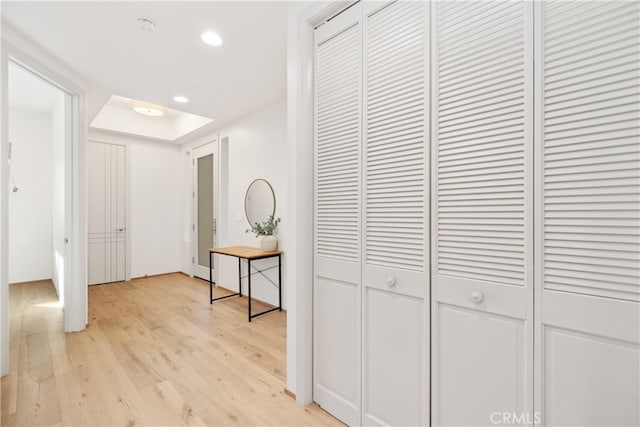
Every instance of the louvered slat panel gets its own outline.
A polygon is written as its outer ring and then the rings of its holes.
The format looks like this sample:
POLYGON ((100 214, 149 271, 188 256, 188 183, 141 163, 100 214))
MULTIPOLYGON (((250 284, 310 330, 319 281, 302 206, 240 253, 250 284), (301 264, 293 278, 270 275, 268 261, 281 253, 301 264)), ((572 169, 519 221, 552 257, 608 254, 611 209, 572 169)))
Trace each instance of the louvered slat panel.
POLYGON ((425 146, 425 100, 424 6, 419 2, 395 2, 372 15, 368 21, 366 71, 367 75, 366 164, 366 192, 365 196, 366 216, 366 262, 370 265, 416 271, 425 271, 425 254, 424 225, 426 209, 424 180, 426 159, 425 146))
POLYGON ((544 2, 544 19, 543 176, 543 269, 545 289, 636 301, 640 299, 640 4, 636 2, 544 2))
POLYGON ((316 241, 317 255, 348 261, 357 261, 359 257, 359 224, 360 104, 360 75, 361 71, 360 56, 360 35, 357 27, 351 27, 317 47, 316 78, 317 109, 316 174, 316 241))
POLYGON ((438 26, 438 54, 437 179, 438 274, 522 286, 525 278, 525 155, 524 4, 520 2, 491 2, 463 3, 465 7, 455 7, 455 2, 440 2, 436 7, 438 26))

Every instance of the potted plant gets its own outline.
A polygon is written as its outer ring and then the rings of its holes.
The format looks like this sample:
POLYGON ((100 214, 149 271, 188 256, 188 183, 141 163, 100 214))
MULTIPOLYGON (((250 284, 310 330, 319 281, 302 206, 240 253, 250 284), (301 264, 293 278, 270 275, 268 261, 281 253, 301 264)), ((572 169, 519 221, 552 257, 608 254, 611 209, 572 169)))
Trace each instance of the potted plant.
POLYGON ((277 245, 277 238, 275 234, 281 218, 274 219, 272 214, 266 221, 260 222, 255 222, 251 227, 251 229, 247 229, 246 232, 252 231, 256 236, 260 238, 260 246, 263 251, 272 251, 276 249, 277 245))

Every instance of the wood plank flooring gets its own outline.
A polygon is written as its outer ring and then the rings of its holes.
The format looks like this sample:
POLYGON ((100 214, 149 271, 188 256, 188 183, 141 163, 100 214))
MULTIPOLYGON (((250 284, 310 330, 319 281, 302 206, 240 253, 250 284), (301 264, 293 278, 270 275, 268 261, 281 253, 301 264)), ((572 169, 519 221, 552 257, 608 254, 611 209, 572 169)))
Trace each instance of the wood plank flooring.
MULTIPOLYGON (((64 334, 62 313, 50 280, 10 286, 10 373, 2 378, 1 426, 60 425, 79 426, 246 425, 342 425, 316 405, 302 407, 284 393, 285 380, 286 314, 278 311, 246 322, 246 298, 232 298, 209 305, 208 300, 208 284, 177 273, 121 283, 89 287, 89 326, 84 332, 64 334)), ((218 287, 215 295, 221 295, 226 291, 218 287)), ((256 304, 253 310, 262 310, 263 306, 256 304)))

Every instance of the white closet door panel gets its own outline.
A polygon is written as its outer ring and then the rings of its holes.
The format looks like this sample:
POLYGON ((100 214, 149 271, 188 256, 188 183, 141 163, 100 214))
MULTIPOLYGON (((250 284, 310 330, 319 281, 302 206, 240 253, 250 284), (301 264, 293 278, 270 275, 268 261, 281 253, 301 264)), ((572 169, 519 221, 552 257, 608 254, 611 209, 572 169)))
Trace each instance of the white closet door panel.
POLYGON ((126 278, 125 264, 126 266, 126 191, 125 187, 126 183, 126 171, 125 146, 114 146, 115 158, 115 189, 114 193, 115 207, 114 227, 115 235, 114 239, 115 255, 114 281, 124 281, 126 278))
POLYGON ((393 2, 383 5, 376 3, 367 4, 365 32, 365 122, 363 176, 364 203, 362 215, 364 256, 363 263, 363 374, 362 389, 363 425, 427 425, 429 418, 428 304, 423 300, 429 294, 428 185, 428 69, 427 4, 420 2, 393 2))
POLYGON ((106 150, 107 145, 89 142, 87 145, 87 150, 88 174, 88 194, 90 194, 88 208, 88 228, 89 238, 96 237, 104 237, 106 230, 107 213, 106 210, 106 193, 105 189, 106 175, 107 171, 105 162, 106 150))
MULTIPOLYGON (((114 226, 116 213, 114 195, 116 178, 114 173, 115 161, 115 155, 112 144, 106 144, 105 155, 105 166, 106 170, 105 183, 105 209, 106 213, 105 230, 106 235, 110 238, 114 238, 115 236, 114 226)), ((108 271, 112 271, 114 270, 108 266, 108 271)))
POLYGON ((428 405, 425 394, 425 381, 428 369, 425 341, 425 335, 427 327, 424 300, 395 294, 388 291, 368 288, 365 295, 364 329, 365 353, 366 357, 363 374, 366 379, 366 386, 363 392, 364 425, 388 425, 407 426, 422 425, 426 423, 425 412, 428 405))
POLYGON ((528 395, 522 391, 528 374, 524 361, 528 358, 524 320, 492 314, 482 310, 465 308, 455 305, 441 304, 439 307, 438 330, 440 338, 436 349, 439 362, 439 380, 432 394, 438 396, 438 425, 491 425, 491 413, 496 412, 524 413, 529 406, 526 401, 528 395), (479 393, 478 383, 483 384, 483 389, 479 393))
POLYGON ((112 240, 112 280, 113 282, 125 280, 125 247, 126 241, 122 238, 112 240))
POLYGON ((126 161, 125 146, 115 146, 116 161, 115 170, 115 193, 116 205, 115 228, 121 236, 126 230, 126 181, 126 161))
POLYGON ((531 2, 454 2, 444 1, 433 4, 434 76, 433 106, 434 110, 433 191, 433 231, 432 315, 432 424, 437 425, 489 425, 491 413, 496 411, 520 414, 532 410, 533 354, 532 233, 532 138, 533 12, 531 2))
POLYGON ((359 260, 359 226, 358 222, 360 198, 359 182, 360 142, 360 57, 360 31, 357 25, 351 27, 317 47, 316 74, 317 111, 316 172, 316 256, 356 262, 359 260), (340 109, 340 116, 334 115, 336 109, 340 109))
POLYGON ((636 344, 549 326, 544 329, 544 409, 544 421, 546 425, 557 426, 564 425, 599 426, 632 426, 640 424, 638 405, 640 401, 640 353, 636 344))
POLYGON ((88 285, 100 284, 108 282, 107 275, 107 266, 106 261, 108 245, 104 238, 97 238, 93 239, 90 239, 88 243, 88 285))
POLYGON ((545 6, 544 85, 544 164, 543 173, 544 197, 544 288, 549 289, 636 301, 640 301, 640 207, 640 193, 638 183, 640 179, 640 93, 639 89, 640 57, 640 19, 637 2, 602 2, 592 10, 598 14, 578 14, 575 8, 555 8, 551 17, 547 18, 549 4, 545 6), (636 90, 620 96, 614 95, 595 104, 588 99, 593 93, 607 93, 610 86, 619 83, 636 90), (578 31, 586 25, 599 27, 598 37, 565 36, 569 28, 578 31), (623 27, 608 19, 616 15, 629 24, 623 27), (571 102, 558 103, 559 97, 572 97, 571 102), (596 240, 598 246, 587 246, 583 243, 596 240), (628 134, 622 138, 617 132, 623 128, 628 134), (603 58, 601 48, 606 49, 607 57, 603 58))
POLYGON ((498 285, 488 282, 480 282, 472 280, 442 276, 434 286, 434 293, 438 295, 438 301, 447 304, 457 305, 461 307, 472 309, 476 309, 480 308, 488 312, 498 315, 519 318, 527 311, 527 305, 526 290, 522 288, 506 285, 498 285), (475 292, 480 292, 483 298, 478 304, 468 297, 475 292))
POLYGON ((358 284, 329 279, 316 275, 314 287, 314 319, 316 319, 314 327, 314 399, 319 405, 338 418, 351 425, 358 424, 359 408, 359 380, 360 358, 358 342, 360 341, 360 327, 358 318, 360 311, 360 293, 358 284))
POLYGON ((315 215, 314 287, 314 400, 327 411, 349 425, 360 425, 361 314, 360 261, 360 218, 361 86, 362 61, 360 16, 362 5, 356 5, 338 15, 318 28, 315 33, 316 52, 315 61, 315 215))
POLYGON ((537 6, 537 81, 538 160, 537 212, 538 224, 536 327, 537 350, 536 409, 542 412, 544 424, 552 425, 639 425, 640 418, 640 260, 640 4, 636 2, 603 2, 545 2, 537 6))
POLYGON ((89 203, 88 214, 89 231, 88 235, 89 241, 89 284, 107 283, 126 280, 126 162, 125 147, 121 146, 90 141, 87 145, 87 153, 89 165, 88 182, 89 203))
POLYGON ((395 275, 398 286, 396 291, 423 297, 426 293, 427 249, 425 234, 428 227, 427 201, 428 173, 426 168, 428 153, 426 119, 428 89, 425 76, 426 45, 425 4, 395 2, 367 16, 366 35, 366 136, 364 225, 365 229, 365 263, 363 282, 368 286, 388 288, 385 277, 395 275))

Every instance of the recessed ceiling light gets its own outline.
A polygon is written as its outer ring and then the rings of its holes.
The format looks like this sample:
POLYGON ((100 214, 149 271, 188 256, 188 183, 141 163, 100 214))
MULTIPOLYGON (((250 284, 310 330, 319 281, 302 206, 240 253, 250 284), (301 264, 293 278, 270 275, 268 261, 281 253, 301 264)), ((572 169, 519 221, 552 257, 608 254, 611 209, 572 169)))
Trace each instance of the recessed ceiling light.
POLYGON ((204 32, 201 36, 202 41, 207 44, 214 46, 218 46, 222 44, 222 40, 220 36, 216 33, 211 31, 206 31, 208 32, 204 32))
POLYGON ((172 99, 175 101, 179 103, 185 103, 189 102, 188 98, 187 98, 183 96, 176 96, 172 99))
POLYGON ((144 115, 154 117, 159 117, 164 115, 163 107, 152 104, 137 101, 133 103, 133 110, 138 113, 144 115))
POLYGON ((156 27, 154 22, 148 19, 144 18, 138 18, 138 20, 137 21, 140 29, 146 31, 154 31, 156 27))

